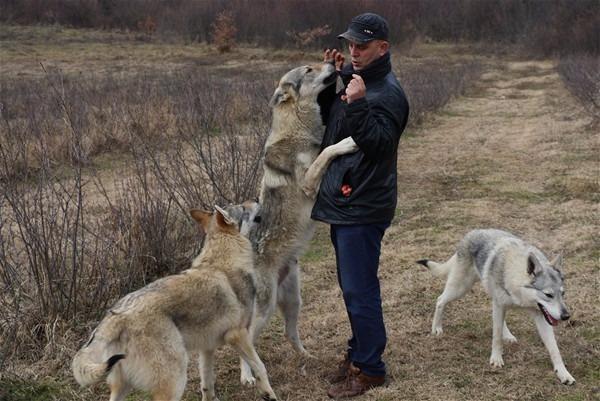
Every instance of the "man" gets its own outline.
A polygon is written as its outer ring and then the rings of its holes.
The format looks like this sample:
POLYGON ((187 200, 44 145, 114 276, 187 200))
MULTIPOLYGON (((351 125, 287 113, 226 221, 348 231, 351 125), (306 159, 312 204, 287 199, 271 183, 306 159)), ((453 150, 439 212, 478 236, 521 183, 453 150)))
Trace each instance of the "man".
POLYGON ((397 196, 397 150, 399 139, 407 121, 409 109, 405 95, 391 69, 387 22, 380 15, 366 13, 353 18, 347 31, 337 37, 347 40, 352 65, 343 66, 344 56, 335 49, 325 51, 324 58, 336 65, 345 87, 337 94, 333 86, 320 95, 319 100, 326 129, 322 148, 351 136, 359 148, 358 152, 342 156, 333 161, 324 175, 311 218, 331 224, 331 239, 335 249, 338 277, 351 327, 352 333, 344 360, 330 379, 332 385, 327 394, 333 398, 345 398, 360 395, 371 388, 384 385, 386 372, 382 356, 386 343, 386 335, 382 311, 378 271, 381 240, 394 215, 397 196))

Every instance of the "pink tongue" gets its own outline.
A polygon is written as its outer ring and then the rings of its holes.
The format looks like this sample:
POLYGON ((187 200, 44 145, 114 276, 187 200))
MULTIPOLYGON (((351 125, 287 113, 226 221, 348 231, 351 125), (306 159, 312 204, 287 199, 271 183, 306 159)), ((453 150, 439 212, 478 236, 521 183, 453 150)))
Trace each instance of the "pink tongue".
POLYGON ((553 326, 554 326, 558 325, 559 321, 555 319, 544 309, 543 311, 548 320, 551 324, 553 326))

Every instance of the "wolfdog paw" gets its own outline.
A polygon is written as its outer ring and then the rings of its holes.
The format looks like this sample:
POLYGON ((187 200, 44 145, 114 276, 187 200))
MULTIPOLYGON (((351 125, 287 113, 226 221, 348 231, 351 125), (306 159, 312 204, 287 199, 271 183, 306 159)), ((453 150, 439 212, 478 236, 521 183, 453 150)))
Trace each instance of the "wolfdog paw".
POLYGON ((515 336, 511 335, 512 336, 503 336, 503 341, 507 343, 515 343, 517 342, 517 338, 515 336))
POLYGON ((433 327, 431 333, 436 336, 439 336, 443 334, 443 328, 441 327, 433 327))
POLYGON ((304 183, 301 187, 302 190, 308 198, 313 199, 316 197, 316 189, 314 186, 304 183))
POLYGON ((576 382, 575 380, 565 368, 564 372, 563 370, 557 370, 556 373, 558 377, 562 384, 568 385, 572 385, 576 382))
POLYGON ((261 396, 262 400, 267 401, 277 401, 277 398, 273 395, 266 393, 261 396))
POLYGON ((249 387, 254 387, 256 384, 256 378, 251 375, 249 376, 242 374, 240 378, 240 383, 241 381, 242 386, 249 387))
POLYGON ((496 355, 492 354, 492 355, 490 358, 490 365, 493 367, 500 368, 504 366, 504 362, 502 356, 500 355, 496 355))
POLYGON ((317 357, 305 349, 301 349, 303 350, 298 352, 302 357, 303 358, 307 360, 314 360, 318 359, 317 357))

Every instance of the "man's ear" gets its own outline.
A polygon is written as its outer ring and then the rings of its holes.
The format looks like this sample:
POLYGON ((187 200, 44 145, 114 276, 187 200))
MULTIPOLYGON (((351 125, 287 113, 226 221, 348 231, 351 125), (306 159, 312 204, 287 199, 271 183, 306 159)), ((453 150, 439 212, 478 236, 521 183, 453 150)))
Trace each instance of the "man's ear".
POLYGON ((191 209, 190 214, 193 219, 198 222, 204 231, 204 232, 208 232, 209 225, 212 218, 212 212, 205 211, 197 209, 191 209))
POLYGON ((215 205, 217 225, 222 228, 233 226, 237 225, 236 224, 235 220, 233 220, 225 210, 216 205, 215 205))
POLYGON ((379 55, 382 56, 389 51, 389 42, 385 41, 381 41, 379 48, 379 55))

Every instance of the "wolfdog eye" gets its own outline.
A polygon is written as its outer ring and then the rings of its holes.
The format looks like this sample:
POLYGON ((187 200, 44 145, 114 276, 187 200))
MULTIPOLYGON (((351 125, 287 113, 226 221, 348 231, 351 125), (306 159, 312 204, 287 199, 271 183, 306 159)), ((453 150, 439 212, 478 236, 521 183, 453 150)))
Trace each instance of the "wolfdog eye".
POLYGON ((544 293, 544 295, 550 299, 552 299, 554 297, 552 293, 544 293))
POLYGON ((307 67, 306 72, 312 72, 313 69, 311 67, 307 67))

